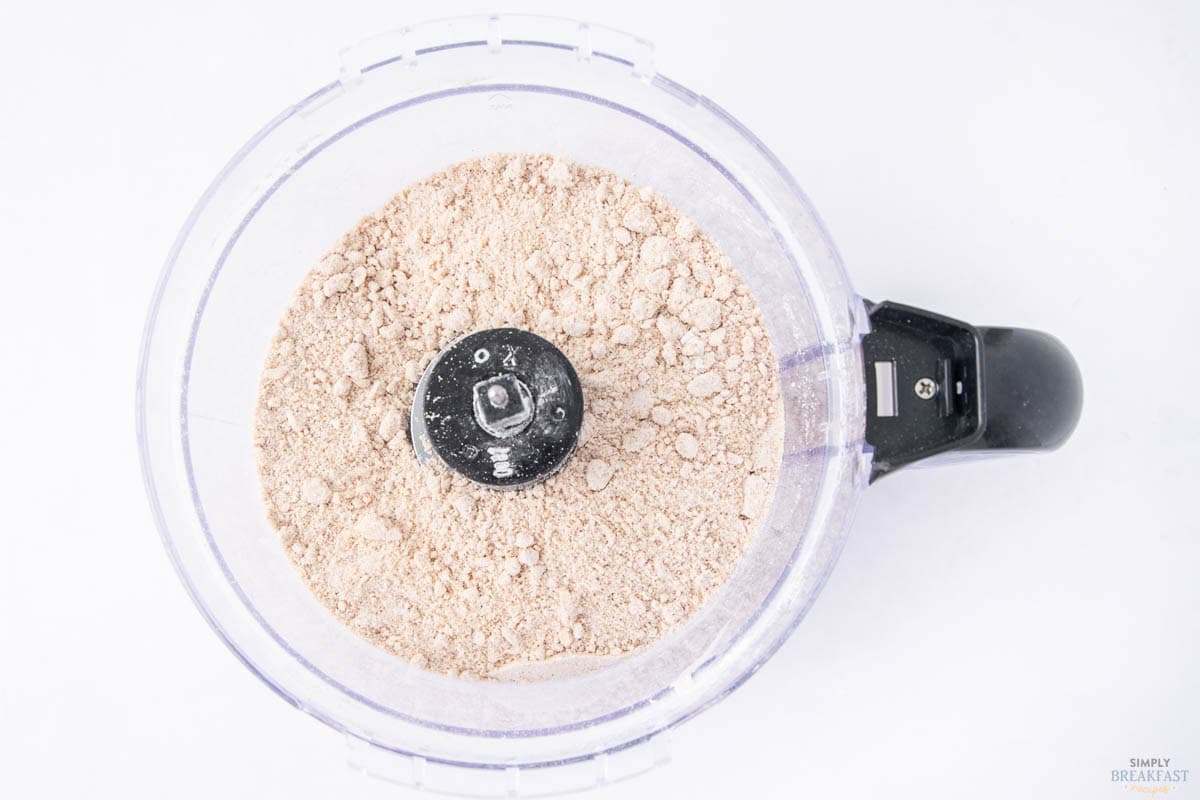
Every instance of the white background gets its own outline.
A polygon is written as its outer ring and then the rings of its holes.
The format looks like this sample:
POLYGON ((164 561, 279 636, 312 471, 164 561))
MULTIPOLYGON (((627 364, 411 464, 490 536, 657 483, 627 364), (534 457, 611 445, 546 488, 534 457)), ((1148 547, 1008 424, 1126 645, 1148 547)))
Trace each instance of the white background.
MULTIPOLYGON (((530 2, 523 9, 579 17, 634 31, 656 42, 659 70, 722 104, 776 150, 817 204, 862 294, 910 302, 976 322, 1049 328, 1076 351, 1088 387, 1083 421, 1070 445, 1053 455, 902 473, 869 490, 838 569, 810 616, 774 659, 732 697, 675 733, 670 766, 592 797, 1133 797, 1108 781, 1133 756, 1167 756, 1196 774, 1168 798, 1200 797, 1200 555, 1196 299, 1200 294, 1200 6, 1194 2, 787 2, 530 2)), ((196 614, 166 560, 144 502, 133 442, 133 378, 140 326, 161 261, 189 208, 229 155, 275 112, 333 77, 338 47, 403 22, 488 8, 467 3, 256 3, 209 0, 203 3, 8 3, 0 27, 0 270, 0 488, 3 583, 0 587, 0 794, 10 797, 404 797, 412 793, 348 770, 338 735, 280 701, 230 655, 196 614)))

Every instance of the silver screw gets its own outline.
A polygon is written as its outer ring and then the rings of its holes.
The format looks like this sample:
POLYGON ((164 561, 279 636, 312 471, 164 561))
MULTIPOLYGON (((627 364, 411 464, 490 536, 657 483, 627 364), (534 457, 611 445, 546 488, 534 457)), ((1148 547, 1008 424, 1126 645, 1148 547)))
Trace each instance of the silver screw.
POLYGON ((487 389, 487 399, 493 407, 498 409, 503 408, 507 405, 509 398, 508 393, 504 387, 498 384, 494 384, 487 389))
POLYGON ((937 382, 930 378, 921 378, 914 384, 914 391, 917 396, 925 401, 931 399, 936 395, 938 390, 938 386, 937 382))

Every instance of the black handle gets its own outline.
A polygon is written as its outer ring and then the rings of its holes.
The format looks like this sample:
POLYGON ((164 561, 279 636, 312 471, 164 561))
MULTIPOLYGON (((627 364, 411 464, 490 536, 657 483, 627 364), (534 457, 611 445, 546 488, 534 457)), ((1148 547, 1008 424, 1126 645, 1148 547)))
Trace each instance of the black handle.
POLYGON ((1069 438, 1079 419, 1082 403, 1082 381, 1075 360, 1056 338, 1041 332, 1022 329, 975 327, 960 321, 896 303, 867 304, 872 330, 863 339, 867 402, 866 439, 874 451, 871 481, 916 461, 951 450, 982 450, 993 449, 1044 450, 1057 448, 1069 438))

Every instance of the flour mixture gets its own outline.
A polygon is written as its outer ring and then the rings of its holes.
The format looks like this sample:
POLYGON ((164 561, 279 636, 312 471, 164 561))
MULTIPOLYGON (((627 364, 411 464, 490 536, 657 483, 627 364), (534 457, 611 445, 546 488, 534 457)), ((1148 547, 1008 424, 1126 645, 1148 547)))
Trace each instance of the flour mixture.
POLYGON ((267 512, 290 559, 313 594, 356 634, 424 669, 462 677, 528 679, 597 665, 652 643, 686 620, 728 580, 773 496, 782 445, 781 405, 775 358, 751 294, 715 243, 650 188, 638 188, 611 172, 544 155, 496 155, 459 164, 407 188, 355 227, 308 273, 281 321, 262 372, 254 440, 267 512), (408 432, 415 387, 437 352, 466 333, 500 327, 520 328, 552 342, 571 362, 583 387, 584 415, 576 449, 556 474, 533 487, 501 492, 472 482, 438 462, 420 466, 408 432))

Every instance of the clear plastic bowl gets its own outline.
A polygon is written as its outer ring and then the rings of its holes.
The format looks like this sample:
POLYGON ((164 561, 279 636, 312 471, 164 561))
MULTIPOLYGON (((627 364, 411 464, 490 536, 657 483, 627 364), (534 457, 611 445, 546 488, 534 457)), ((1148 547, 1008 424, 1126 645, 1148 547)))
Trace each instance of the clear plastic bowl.
POLYGON ((198 608, 233 652, 283 698, 347 735, 354 763, 383 776, 435 789, 474 794, 539 794, 579 788, 641 771, 662 760, 661 735, 731 692, 773 653, 813 603, 840 550, 870 463, 863 447, 864 397, 860 341, 867 328, 862 302, 850 288, 832 243, 791 176, 761 143, 716 105, 655 72, 647 42, 604 28, 548 18, 484 17, 435 22, 382 35, 345 51, 340 77, 277 116, 239 151, 203 195, 178 236, 157 286, 144 337, 137 388, 138 437, 148 495, 167 549, 198 608), (715 238, 749 285, 762 309, 777 357, 787 417, 780 487, 768 516, 728 585, 679 630, 642 651, 585 675, 528 684, 458 680, 418 670, 357 638, 319 605, 294 572, 262 510, 250 433, 257 380, 269 339, 303 274, 342 233, 404 186, 452 163, 498 151, 550 152, 601 166, 660 191, 715 238))

